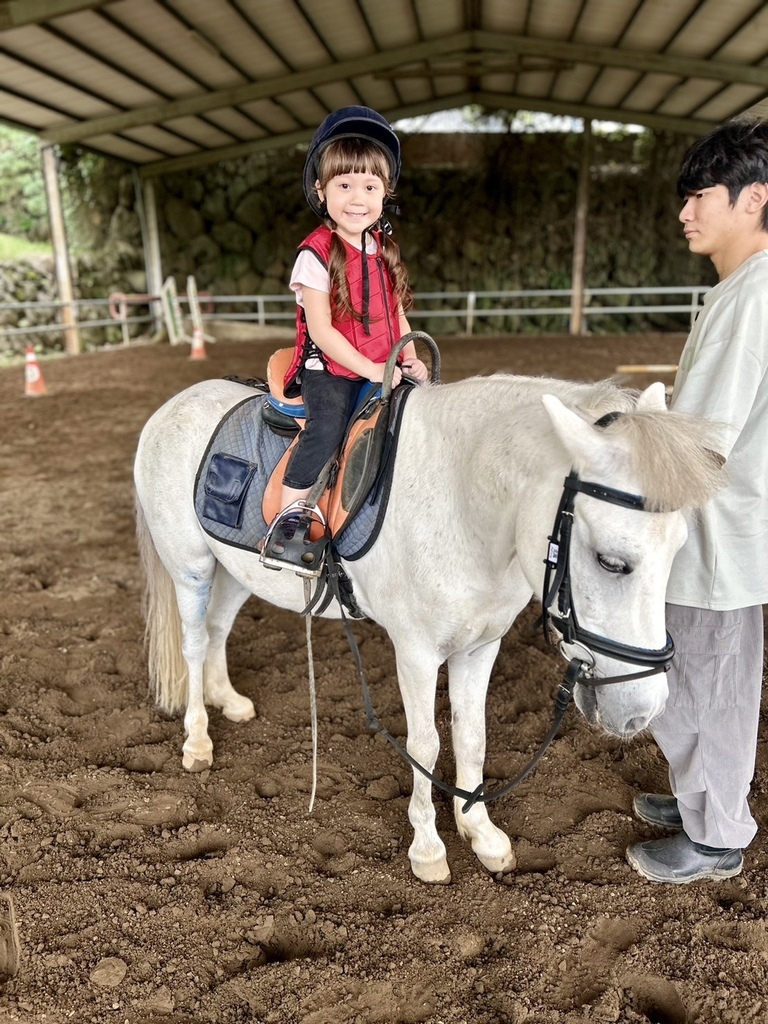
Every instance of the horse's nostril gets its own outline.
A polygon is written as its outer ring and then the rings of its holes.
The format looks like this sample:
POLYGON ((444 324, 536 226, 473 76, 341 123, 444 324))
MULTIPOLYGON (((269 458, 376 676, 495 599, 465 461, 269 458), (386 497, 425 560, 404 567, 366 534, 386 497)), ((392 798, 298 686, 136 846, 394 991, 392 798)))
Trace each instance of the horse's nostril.
POLYGON ((638 716, 630 719, 626 722, 624 731, 627 738, 631 738, 646 728, 650 719, 644 716, 638 716))

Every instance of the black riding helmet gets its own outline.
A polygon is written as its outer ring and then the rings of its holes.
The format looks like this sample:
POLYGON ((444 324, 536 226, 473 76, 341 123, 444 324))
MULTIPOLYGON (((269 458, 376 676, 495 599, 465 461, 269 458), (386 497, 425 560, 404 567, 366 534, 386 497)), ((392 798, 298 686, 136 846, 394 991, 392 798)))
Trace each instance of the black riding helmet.
POLYGON ((390 188, 394 189, 401 170, 400 143, 395 133, 385 118, 370 108, 363 106, 348 106, 331 113, 320 125, 311 141, 304 166, 304 193, 310 208, 320 217, 326 215, 315 190, 315 184, 319 177, 320 158, 324 150, 331 141, 340 138, 364 138, 378 145, 386 155, 390 166, 390 188))

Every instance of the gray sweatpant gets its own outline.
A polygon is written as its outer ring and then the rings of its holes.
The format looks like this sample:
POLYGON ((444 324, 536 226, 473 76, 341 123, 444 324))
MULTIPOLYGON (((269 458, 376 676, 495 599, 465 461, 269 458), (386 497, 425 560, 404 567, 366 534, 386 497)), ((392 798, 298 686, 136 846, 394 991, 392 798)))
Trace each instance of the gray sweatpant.
POLYGON ((724 612, 667 604, 667 625, 677 650, 668 676, 670 695, 665 710, 651 725, 651 732, 669 764, 669 776, 672 792, 676 796, 686 834, 694 841, 717 848, 745 848, 754 837, 758 828, 748 806, 748 795, 755 766, 763 665, 763 614, 762 605, 724 612))

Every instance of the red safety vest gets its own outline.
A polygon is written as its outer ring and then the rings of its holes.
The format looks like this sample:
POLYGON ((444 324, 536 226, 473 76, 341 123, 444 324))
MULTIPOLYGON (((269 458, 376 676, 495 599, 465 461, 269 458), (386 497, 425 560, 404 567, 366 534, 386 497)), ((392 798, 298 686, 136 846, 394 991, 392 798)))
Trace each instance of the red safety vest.
MULTIPOLYGON (((359 351, 376 363, 384 362, 399 337, 399 306, 383 257, 380 231, 373 234, 378 251, 365 255, 342 238, 347 251, 346 272, 352 304, 358 310, 363 309, 363 258, 367 261, 369 292, 367 312, 368 322, 367 332, 364 323, 348 314, 333 321, 333 326, 359 351)), ((328 357, 313 344, 309 334, 303 307, 297 306, 295 353, 285 379, 284 393, 288 397, 298 397, 301 392, 298 378, 305 361, 310 354, 318 356, 328 373, 351 379, 362 379, 357 375, 328 357)), ((298 252, 309 250, 315 254, 326 269, 329 262, 332 234, 330 229, 322 224, 306 238, 298 248, 298 252)))

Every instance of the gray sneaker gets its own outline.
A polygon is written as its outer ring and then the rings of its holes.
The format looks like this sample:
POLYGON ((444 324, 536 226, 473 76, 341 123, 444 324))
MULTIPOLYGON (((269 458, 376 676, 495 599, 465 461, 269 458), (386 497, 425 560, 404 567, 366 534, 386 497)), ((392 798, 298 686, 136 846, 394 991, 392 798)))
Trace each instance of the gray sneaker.
POLYGON ((682 884, 705 879, 716 880, 729 878, 741 873, 743 866, 743 853, 741 849, 730 849, 714 848, 692 842, 682 830, 677 835, 659 840, 635 844, 626 849, 626 858, 631 867, 644 877, 655 882, 682 884))
POLYGON ((668 795, 648 793, 641 793, 633 798, 633 809, 636 816, 643 821, 653 826, 676 831, 682 828, 682 820, 679 812, 676 798, 668 795))

